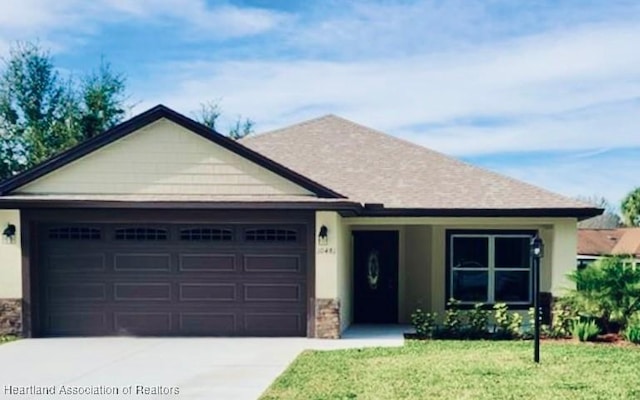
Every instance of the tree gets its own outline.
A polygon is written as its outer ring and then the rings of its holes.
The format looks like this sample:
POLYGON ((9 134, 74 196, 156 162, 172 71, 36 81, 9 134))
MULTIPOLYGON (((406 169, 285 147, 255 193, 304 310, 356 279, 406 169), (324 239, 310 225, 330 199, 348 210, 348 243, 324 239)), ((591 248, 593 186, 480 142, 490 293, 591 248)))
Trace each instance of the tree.
POLYGON ((198 121, 212 130, 216 131, 216 124, 218 120, 222 113, 221 109, 219 105, 216 101, 211 101, 200 104, 200 109, 193 114, 198 121))
POLYGON ((248 118, 242 119, 242 117, 238 116, 235 123, 229 130, 228 136, 234 140, 238 140, 243 138, 253 133, 254 122, 248 118))
POLYGON ((621 226, 621 221, 616 209, 606 198, 598 195, 594 195, 590 196, 579 196, 575 199, 587 203, 599 208, 604 208, 604 213, 598 216, 581 221, 577 224, 580 229, 614 229, 621 226))
POLYGON ((55 155, 79 142, 113 126, 124 118, 124 79, 121 75, 113 73, 107 64, 103 62, 99 70, 93 73, 81 81, 62 78, 55 67, 50 53, 34 43, 17 43, 10 50, 8 58, 4 59, 0 71, 0 180, 10 177, 55 155))
POLYGON ((2 137, 2 163, 0 178, 6 178, 47 158, 53 154, 56 148, 63 147, 74 141, 74 111, 73 97, 68 82, 64 82, 54 68, 49 53, 42 50, 36 45, 27 43, 19 43, 10 50, 8 59, 4 61, 4 68, 0 78, 0 133, 2 137))
POLYGON ((125 90, 125 86, 126 80, 122 74, 113 72, 109 63, 103 59, 98 70, 94 71, 84 78, 80 89, 81 93, 80 112, 80 122, 83 140, 90 138, 98 134, 103 132, 121 122, 126 112, 124 105, 126 99, 125 90))
MULTIPOLYGON (((219 119, 222 115, 222 109, 217 101, 211 101, 200 104, 200 109, 192 114, 197 121, 215 131, 219 119)), ((238 116, 234 124, 228 129, 227 136, 234 140, 238 140, 251 134, 254 132, 254 122, 248 118, 242 118, 242 116, 238 116)))
POLYGON ((624 223, 628 226, 640 226, 640 187, 637 187, 628 193, 626 197, 622 200, 621 207, 622 215, 623 213, 624 223))

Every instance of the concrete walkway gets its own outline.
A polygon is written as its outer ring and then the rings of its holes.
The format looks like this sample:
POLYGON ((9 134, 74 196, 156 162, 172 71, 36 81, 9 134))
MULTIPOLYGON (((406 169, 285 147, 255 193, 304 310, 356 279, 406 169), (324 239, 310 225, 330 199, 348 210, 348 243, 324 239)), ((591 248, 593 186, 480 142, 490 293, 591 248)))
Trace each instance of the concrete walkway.
POLYGON ((0 399, 184 399, 256 399, 286 368, 300 352, 306 349, 330 350, 335 349, 403 345, 402 333, 407 328, 398 326, 389 328, 355 327, 346 332, 343 340, 327 340, 296 338, 86 338, 26 339, 0 346, 0 399), (91 395, 65 395, 60 393, 63 387, 73 390, 90 386, 104 392, 110 390, 119 394, 91 395), (57 394, 41 395, 25 395, 23 391, 31 392, 38 389, 53 389, 57 394), (133 394, 124 394, 130 387, 133 394))

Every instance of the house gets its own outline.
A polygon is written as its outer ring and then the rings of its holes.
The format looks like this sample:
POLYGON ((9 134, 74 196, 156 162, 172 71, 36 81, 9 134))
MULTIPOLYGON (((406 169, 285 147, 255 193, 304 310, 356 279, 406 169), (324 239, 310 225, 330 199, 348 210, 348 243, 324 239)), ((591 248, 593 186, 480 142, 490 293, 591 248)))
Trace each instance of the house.
POLYGON ((546 244, 541 276, 543 293, 557 294, 568 284, 565 273, 575 266, 576 221, 600 214, 602 210, 489 171, 331 115, 235 142, 165 107, 160 105, 0 185, 0 225, 15 230, 5 236, 0 247, 0 292, 3 329, 16 331, 26 336, 193 335, 338 337, 351 324, 407 323, 416 306, 442 314, 447 299, 454 296, 465 304, 505 302, 515 308, 528 308, 533 300, 529 240, 538 233, 546 244))
POLYGON ((583 268, 597 260, 607 256, 629 256, 635 260, 635 264, 640 265, 640 228, 634 228, 598 229, 579 229, 578 234, 577 257, 577 266, 579 269, 583 268))

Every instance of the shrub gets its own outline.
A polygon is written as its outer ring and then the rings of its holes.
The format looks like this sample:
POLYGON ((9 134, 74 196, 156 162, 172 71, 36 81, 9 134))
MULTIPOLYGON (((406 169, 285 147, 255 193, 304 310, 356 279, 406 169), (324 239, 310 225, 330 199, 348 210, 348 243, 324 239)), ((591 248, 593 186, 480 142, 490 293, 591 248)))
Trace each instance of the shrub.
POLYGON ((571 291, 568 300, 579 315, 584 318, 595 319, 606 331, 615 333, 628 325, 630 317, 635 313, 640 311, 640 268, 633 268, 628 258, 620 257, 609 257, 597 261, 585 268, 574 272, 570 275, 570 279, 575 282, 578 289, 571 291))
POLYGON ((596 322, 592 320, 586 321, 575 321, 572 327, 572 332, 573 336, 577 338, 582 342, 589 341, 593 341, 597 336, 600 332, 600 328, 597 326, 596 322))
POLYGON ((481 338, 487 335, 487 329, 490 313, 489 311, 484 309, 484 304, 482 303, 475 304, 473 309, 467 312, 468 318, 468 326, 469 336, 472 338, 481 338))
POLYGON ((629 322, 629 324, 625 330, 624 335, 625 339, 631 342, 636 344, 640 344, 640 313, 637 313, 629 322))
POLYGON ((496 326, 495 332, 498 338, 516 338, 521 336, 522 321, 522 317, 518 312, 509 313, 508 306, 504 303, 496 303, 494 306, 494 315, 496 326))
POLYGON ((631 342, 636 344, 640 344, 640 324, 636 325, 632 324, 628 326, 624 332, 624 335, 625 339, 631 342))
POLYGON ((436 329, 436 323, 437 313, 428 313, 421 309, 422 308, 418 308, 411 314, 411 322, 416 331, 417 335, 422 338, 432 338, 436 329))
POLYGON ((463 321, 461 313, 459 309, 460 302, 452 298, 447 302, 447 309, 444 317, 443 326, 444 334, 450 337, 460 337, 461 332, 463 328, 463 321))
POLYGON ((577 319, 577 317, 571 306, 568 305, 566 299, 560 299, 553 305, 551 326, 543 325, 542 329, 545 335, 553 339, 567 338, 571 336, 574 323, 577 319))

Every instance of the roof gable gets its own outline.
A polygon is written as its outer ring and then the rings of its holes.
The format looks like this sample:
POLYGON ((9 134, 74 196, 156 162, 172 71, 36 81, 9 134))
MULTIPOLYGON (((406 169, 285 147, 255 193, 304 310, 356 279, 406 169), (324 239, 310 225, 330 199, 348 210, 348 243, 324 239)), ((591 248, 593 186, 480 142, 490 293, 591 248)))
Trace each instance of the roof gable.
POLYGON ((600 214, 601 210, 580 202, 484 169, 470 165, 451 157, 332 115, 328 115, 282 129, 243 139, 241 143, 305 175, 346 195, 349 199, 363 203, 378 203, 389 209, 435 210, 499 210, 495 214, 533 210, 547 210, 550 216, 591 216, 600 214))
MULTIPOLYGON (((82 163, 84 158, 90 159, 93 154, 136 132, 142 131, 162 119, 174 124, 181 129, 181 134, 195 134, 201 143, 212 144, 225 152, 227 161, 234 159, 236 168, 243 163, 245 172, 249 172, 246 165, 250 164, 255 167, 252 172, 262 170, 264 179, 269 174, 270 183, 275 184, 276 189, 272 188, 265 193, 281 192, 285 194, 310 194, 323 198, 342 198, 340 194, 309 179, 255 152, 164 106, 159 105, 51 159, 0 184, 0 195, 23 191, 30 193, 42 193, 53 189, 48 180, 57 180, 64 184, 68 183, 70 187, 77 186, 77 171, 73 171, 66 179, 63 167, 71 167, 73 163, 82 163), (292 187, 298 187, 297 193, 292 187)), ((100 169, 104 173, 105 162, 100 161, 91 168, 100 169)), ((156 190, 133 185, 128 185, 135 190, 156 190)), ((169 177, 165 176, 165 186, 173 185, 169 177)), ((167 164, 166 159, 156 159, 158 165, 167 164)), ((89 190, 76 187, 70 191, 89 190)), ((156 183, 164 178, 155 175, 156 183)), ((120 156, 116 154, 111 156, 109 161, 120 156)), ((144 144, 138 148, 142 152, 145 148, 144 144)), ((116 193, 124 189, 113 189, 116 193)), ((154 142, 152 137, 147 145, 154 142)), ((181 190, 178 184, 175 190, 181 190)), ((132 175, 129 170, 128 175, 132 175)))

